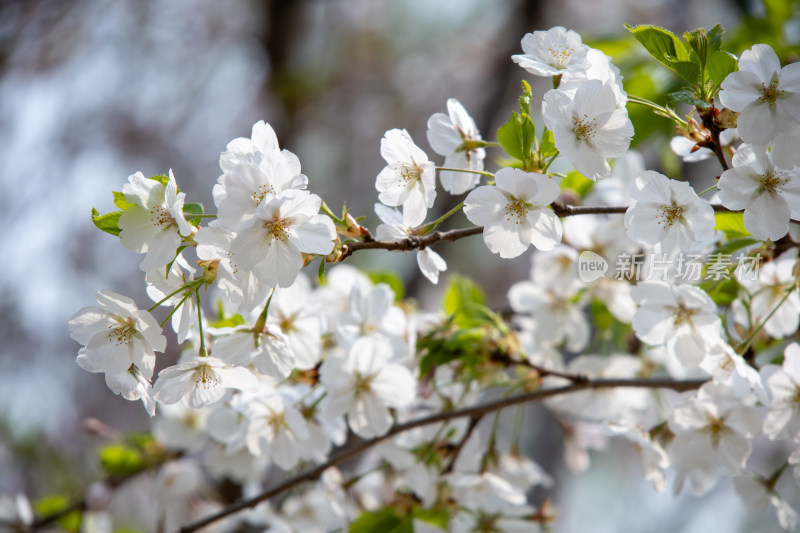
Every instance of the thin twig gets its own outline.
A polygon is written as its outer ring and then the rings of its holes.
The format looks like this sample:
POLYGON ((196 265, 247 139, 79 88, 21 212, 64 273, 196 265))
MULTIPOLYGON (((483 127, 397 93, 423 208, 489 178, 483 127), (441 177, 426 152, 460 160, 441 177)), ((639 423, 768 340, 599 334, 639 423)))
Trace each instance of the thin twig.
POLYGON ((482 415, 475 415, 470 418, 469 424, 462 438, 456 445, 451 452, 451 457, 447 466, 441 471, 441 476, 450 473, 453 469, 460 453, 467 441, 482 418, 482 415))
POLYGON ((443 422, 462 417, 479 417, 512 406, 530 402, 540 401, 564 394, 585 390, 622 387, 637 388, 653 388, 674 390, 679 392, 695 390, 704 384, 707 380, 690 380, 678 381, 670 379, 597 379, 524 394, 458 410, 439 413, 426 417, 395 425, 384 435, 360 442, 324 463, 284 482, 254 497, 237 502, 205 518, 182 527, 179 533, 191 533, 217 521, 258 504, 308 481, 312 481, 320 477, 325 470, 353 458, 375 445, 400 433, 422 426, 443 422))

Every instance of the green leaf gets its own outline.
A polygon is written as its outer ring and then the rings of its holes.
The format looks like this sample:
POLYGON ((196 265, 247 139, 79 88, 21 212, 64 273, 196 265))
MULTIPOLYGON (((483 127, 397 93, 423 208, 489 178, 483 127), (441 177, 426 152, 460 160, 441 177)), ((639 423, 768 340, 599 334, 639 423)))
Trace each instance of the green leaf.
POLYGON ((715 213, 716 229, 724 232, 727 239, 732 239, 752 236, 745 227, 743 221, 743 212, 719 212, 715 213))
POLYGON ((705 64, 709 53, 709 40, 704 28, 700 28, 684 33, 684 38, 699 61, 699 63, 701 70, 705 68, 705 64))
POLYGON ((169 176, 167 175, 161 174, 163 175, 156 175, 149 178, 150 179, 157 181, 166 187, 169 181, 169 176))
POLYGON ((681 103, 683 104, 687 104, 693 107, 698 107, 702 109, 710 108, 711 104, 700 99, 698 99, 692 90, 688 88, 683 88, 678 91, 667 94, 667 105, 672 108, 675 108, 677 104, 681 103))
POLYGON ((678 74, 687 81, 693 84, 700 82, 701 67, 699 58, 696 54, 690 54, 683 42, 672 33, 664 28, 652 25, 642 25, 634 27, 627 25, 625 26, 655 59, 678 74))
POLYGON ((715 51, 710 57, 706 67, 709 78, 718 86, 720 85, 729 74, 738 70, 738 66, 736 58, 730 53, 723 51, 715 51))
POLYGON ((93 207, 91 214, 93 223, 101 230, 115 236, 119 236, 121 230, 119 227, 119 219, 123 211, 119 211, 101 214, 93 207))
POLYGON ((101 447, 98 453, 102 467, 111 475, 123 477, 134 474, 145 468, 145 464, 139 451, 131 447, 120 444, 112 444, 101 447))
POLYGON ((547 130, 542 136, 539 152, 540 158, 546 159, 555 155, 558 151, 554 143, 554 136, 552 131, 547 130))
POLYGON ((118 207, 123 211, 124 211, 136 204, 128 202, 125 198, 123 192, 112 191, 114 199, 114 204, 118 207))
POLYGON ((531 155, 531 148, 535 135, 535 127, 532 120, 529 115, 525 114, 521 115, 513 111, 511 118, 502 126, 497 130, 497 140, 506 152, 511 156, 521 161, 525 161, 531 155))
POLYGON ((464 310, 477 305, 481 306, 485 306, 486 302, 486 296, 482 288, 470 278, 456 274, 450 276, 443 296, 442 305, 444 312, 449 315, 463 314, 464 310))
MULTIPOLYGON (((183 212, 186 214, 191 214, 200 215, 204 214, 204 208, 202 204, 198 203, 186 203, 183 207, 183 212)), ((202 217, 191 217, 186 219, 188 223, 196 226, 199 225, 202 220, 202 217)))
MULTIPOLYGON (((63 495, 51 495, 39 499, 33 502, 33 508, 38 516, 42 518, 47 518, 57 514, 67 509, 70 504, 69 500, 63 495)), ((82 514, 77 510, 67 514, 58 520, 58 524, 61 528, 61 530, 72 533, 78 533, 80 529, 82 514)))
POLYGON ((712 29, 707 31, 706 33, 708 41, 708 53, 709 57, 714 53, 720 50, 722 41, 722 37, 725 31, 723 27, 719 23, 712 28, 712 29))
POLYGON ((383 283, 389 286, 395 294, 395 302, 401 302, 404 298, 405 294, 403 282, 394 272, 388 271, 363 271, 370 279, 375 284, 383 283))
POLYGON ((391 507, 387 507, 376 511, 367 511, 361 514, 355 521, 350 524, 349 533, 413 533, 413 525, 411 516, 400 517, 396 513, 395 509, 391 507))

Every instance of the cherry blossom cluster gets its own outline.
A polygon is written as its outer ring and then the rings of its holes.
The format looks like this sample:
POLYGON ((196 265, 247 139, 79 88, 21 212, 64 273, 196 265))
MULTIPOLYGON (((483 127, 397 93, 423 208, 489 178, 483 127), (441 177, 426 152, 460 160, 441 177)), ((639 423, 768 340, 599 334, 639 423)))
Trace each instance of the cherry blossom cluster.
POLYGON ((104 289, 96 294, 97 305, 80 309, 69 322, 71 337, 82 345, 76 362, 86 371, 103 374, 109 389, 128 400, 141 400, 153 420, 153 439, 168 453, 154 490, 166 491, 180 479, 182 499, 202 493, 203 480, 233 480, 253 503, 236 515, 206 495, 198 519, 217 511, 231 528, 242 522, 276 531, 333 531, 355 523, 410 524, 415 531, 545 531, 556 516, 547 500, 534 508, 527 496, 533 487, 551 488, 552 477, 521 451, 521 421, 505 436, 493 398, 539 393, 565 433, 565 462, 575 472, 589 467, 588 450, 614 440, 632 443, 653 486, 705 493, 727 474, 744 502, 757 508, 772 507, 784 529, 794 529, 799 517, 782 494, 800 491, 800 368, 797 222, 800 206, 800 63, 782 66, 770 46, 756 45, 736 59, 719 49, 722 29, 699 30, 675 41, 682 64, 657 54, 654 38, 671 38, 655 26, 630 29, 647 50, 691 84, 695 100, 688 115, 625 93, 620 71, 603 52, 586 46, 577 33, 558 27, 525 35, 514 61, 532 75, 552 78, 554 88, 540 96, 542 125, 538 134, 530 111, 536 100, 525 83, 519 109, 497 132, 497 142, 484 140, 464 106, 453 97, 427 121, 427 141, 444 164, 434 163, 403 128, 386 131, 379 148, 386 165, 376 176, 378 226, 373 234, 345 209, 337 216, 309 187, 297 156, 281 147, 269 123, 256 122, 250 138, 234 139, 220 157, 221 174, 213 188, 215 215, 187 202, 172 173, 148 178, 137 172, 114 195, 118 212, 94 216, 95 223, 138 254, 152 304, 146 311, 129 298, 104 289), (416 252, 421 273, 435 285, 448 266, 429 244, 479 233, 490 252, 511 259, 533 248, 530 279, 509 288, 510 319, 489 308, 469 283, 452 276, 442 310, 426 311, 399 295, 397 287, 366 275, 340 261, 362 247, 416 252), (616 265, 618 256, 644 253, 646 257, 719 253, 766 257, 756 279, 736 275, 719 282, 673 276, 646 280, 598 275, 589 281, 579 273, 585 253, 616 265), (643 104, 681 132, 669 145, 688 163, 716 156, 724 168, 698 195, 694 185, 645 168, 643 156, 629 148, 635 131, 626 108, 643 104), (273 466, 290 475, 308 469, 307 483, 274 506, 261 497, 273 466), (179 361, 155 374, 157 352, 166 351, 165 323, 169 322, 183 348, 179 361), (749 462, 757 437, 769 442, 778 461, 773 471, 760 471, 749 462), (439 186, 450 195, 466 195, 456 209, 429 221, 439 186), (361 441, 369 449, 353 473, 340 468, 340 458, 361 441), (477 228, 436 233, 460 209, 477 228), (485 168, 492 149, 503 164, 492 173, 485 168), (318 261, 319 284, 302 269, 318 261))

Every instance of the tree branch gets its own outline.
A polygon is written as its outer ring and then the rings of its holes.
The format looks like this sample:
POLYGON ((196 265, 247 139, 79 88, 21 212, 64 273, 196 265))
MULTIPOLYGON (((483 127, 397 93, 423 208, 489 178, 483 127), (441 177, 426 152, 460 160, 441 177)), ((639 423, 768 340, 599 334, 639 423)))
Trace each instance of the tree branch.
POLYGON ((541 390, 462 409, 439 413, 426 417, 395 425, 384 435, 360 442, 324 463, 286 481, 256 496, 233 504, 205 518, 181 528, 179 533, 191 533, 242 510, 256 506, 260 502, 268 500, 307 481, 312 481, 320 477, 325 470, 353 458, 375 445, 400 433, 422 426, 448 421, 456 418, 467 417, 476 418, 508 407, 525 403, 539 401, 564 394, 585 390, 625 387, 634 388, 668 389, 680 392, 695 390, 704 384, 707 380, 690 380, 678 381, 670 379, 598 379, 573 383, 564 386, 541 390))
MULTIPOLYGON (((483 226, 475 226, 475 227, 445 231, 436 231, 423 236, 410 236, 399 241, 384 241, 370 240, 346 242, 341 247, 340 261, 360 250, 377 249, 408 252, 414 250, 420 250, 438 242, 453 241, 482 233, 483 226)), ((556 215, 560 217, 593 214, 624 214, 629 207, 625 206, 575 206, 553 201, 551 206, 556 215)), ((711 206, 715 212, 728 212, 729 208, 715 204, 711 206)))

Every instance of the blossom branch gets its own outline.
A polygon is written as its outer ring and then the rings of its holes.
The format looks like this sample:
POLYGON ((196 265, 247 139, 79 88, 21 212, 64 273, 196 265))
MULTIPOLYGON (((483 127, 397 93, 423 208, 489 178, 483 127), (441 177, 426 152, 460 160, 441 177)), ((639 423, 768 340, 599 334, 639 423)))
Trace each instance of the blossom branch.
MULTIPOLYGON (((384 241, 370 240, 345 242, 342 246, 339 260, 343 260, 357 251, 369 249, 380 249, 392 251, 402 251, 406 252, 425 248, 435 243, 447 241, 455 241, 484 232, 482 226, 475 226, 475 227, 445 231, 436 231, 423 236, 410 236, 404 239, 396 241, 384 241)), ((623 214, 628 210, 629 206, 575 206, 553 201, 551 206, 556 215, 560 217, 594 214, 623 214)), ((726 212, 731 211, 723 205, 713 204, 712 207, 715 212, 726 212)))
POLYGON ((562 386, 532 392, 466 408, 440 413, 403 423, 396 424, 384 435, 359 442, 350 448, 342 451, 330 460, 303 473, 287 480, 273 488, 251 498, 239 501, 205 518, 182 527, 179 533, 191 533, 224 518, 268 500, 305 482, 316 480, 329 468, 335 466, 359 455, 366 450, 398 434, 415 428, 463 417, 478 418, 514 405, 538 401, 578 391, 614 388, 633 388, 666 389, 681 392, 695 390, 704 384, 707 380, 637 379, 598 379, 576 382, 562 386))

